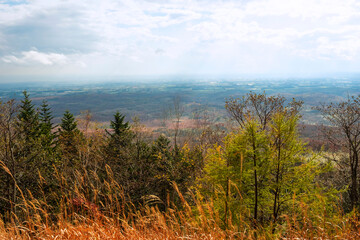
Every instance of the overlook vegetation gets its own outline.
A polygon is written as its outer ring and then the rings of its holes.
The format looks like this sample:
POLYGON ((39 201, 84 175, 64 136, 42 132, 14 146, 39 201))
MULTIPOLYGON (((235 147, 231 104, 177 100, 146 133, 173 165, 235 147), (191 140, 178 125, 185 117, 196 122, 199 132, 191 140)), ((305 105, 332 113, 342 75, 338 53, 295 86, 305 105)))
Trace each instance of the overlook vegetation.
POLYGON ((0 103, 0 197, 0 238, 9 239, 257 239, 286 238, 356 239, 360 237, 359 206, 360 98, 355 96, 339 103, 329 103, 313 108, 328 121, 328 126, 319 126, 321 133, 318 140, 323 146, 320 150, 309 147, 299 133, 299 123, 303 102, 295 99, 288 101, 284 97, 250 92, 239 98, 229 98, 224 106, 233 122, 220 125, 209 120, 209 116, 200 110, 196 115, 194 127, 184 132, 180 123, 184 115, 184 107, 176 96, 164 120, 165 131, 161 134, 150 131, 135 117, 130 124, 122 113, 115 112, 107 130, 103 129, 91 119, 91 113, 86 111, 77 119, 70 111, 65 111, 59 125, 54 125, 51 107, 45 100, 39 107, 34 105, 28 93, 24 90, 21 102, 13 100, 0 103))

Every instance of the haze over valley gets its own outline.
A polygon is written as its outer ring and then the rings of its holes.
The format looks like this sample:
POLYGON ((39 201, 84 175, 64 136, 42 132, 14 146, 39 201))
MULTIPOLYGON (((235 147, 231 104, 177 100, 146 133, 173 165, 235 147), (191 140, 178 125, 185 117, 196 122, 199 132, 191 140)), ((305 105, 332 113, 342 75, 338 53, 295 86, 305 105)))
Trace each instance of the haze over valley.
POLYGON ((146 78, 132 77, 124 78, 120 81, 88 81, 84 80, 79 83, 73 82, 42 82, 0 83, 0 98, 4 99, 22 99, 22 93, 25 89, 30 93, 34 103, 40 105, 43 100, 47 100, 52 109, 56 121, 58 123, 64 111, 68 110, 75 115, 80 115, 81 111, 89 110, 92 114, 93 120, 101 122, 110 122, 114 112, 119 111, 126 115, 128 120, 135 116, 146 122, 162 118, 162 114, 165 109, 171 106, 174 98, 179 96, 186 110, 184 116, 192 118, 193 111, 201 106, 210 111, 216 112, 218 121, 224 121, 227 116, 225 109, 225 101, 232 97, 235 98, 240 97, 250 92, 260 93, 265 92, 269 95, 280 95, 290 99, 294 98, 304 101, 302 122, 308 124, 319 124, 322 119, 317 111, 311 108, 321 103, 338 102, 360 92, 360 77, 354 76, 346 76, 334 78, 291 78, 287 79, 265 78, 256 79, 252 78, 205 77, 178 77, 146 78))

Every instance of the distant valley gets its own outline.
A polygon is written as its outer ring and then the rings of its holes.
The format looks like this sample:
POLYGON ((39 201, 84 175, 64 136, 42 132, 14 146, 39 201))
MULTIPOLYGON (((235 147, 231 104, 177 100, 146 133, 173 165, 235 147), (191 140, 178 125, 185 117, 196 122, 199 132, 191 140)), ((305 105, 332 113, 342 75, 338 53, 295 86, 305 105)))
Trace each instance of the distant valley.
POLYGON ((82 83, 78 84, 62 83, 14 83, 0 84, 0 96, 2 100, 11 99, 22 99, 22 90, 27 90, 36 105, 40 105, 45 98, 51 107, 57 123, 64 111, 68 110, 78 116, 82 110, 89 110, 92 114, 93 120, 101 122, 108 122, 116 111, 119 111, 127 116, 128 120, 135 116, 139 117, 141 121, 149 122, 162 118, 163 113, 173 104, 174 97, 179 98, 185 110, 183 116, 192 119, 194 111, 200 107, 205 108, 215 114, 217 121, 223 121, 226 116, 224 105, 226 100, 232 97, 239 97, 251 91, 256 92, 265 92, 269 95, 282 95, 289 100, 293 98, 304 101, 303 116, 302 122, 306 124, 312 124, 321 122, 321 116, 311 108, 323 102, 337 102, 351 95, 358 95, 360 91, 360 78, 353 78, 331 79, 285 79, 277 80, 261 79, 257 80, 249 79, 221 79, 217 80, 211 79, 173 79, 165 80, 108 82, 102 83, 82 83))

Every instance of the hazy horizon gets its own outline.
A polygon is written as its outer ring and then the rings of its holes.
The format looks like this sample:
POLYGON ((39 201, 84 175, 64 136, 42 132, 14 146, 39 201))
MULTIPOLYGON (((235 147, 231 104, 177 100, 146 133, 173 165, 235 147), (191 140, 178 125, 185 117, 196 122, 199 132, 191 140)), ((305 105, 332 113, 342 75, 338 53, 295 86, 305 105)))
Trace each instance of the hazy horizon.
POLYGON ((353 73, 320 74, 302 75, 287 75, 275 74, 271 75, 267 74, 229 75, 196 74, 190 75, 173 74, 161 75, 138 75, 100 76, 72 75, 74 76, 34 76, 30 75, 20 76, 17 75, 13 76, 0 76, 0 84, 25 84, 48 83, 49 85, 54 84, 92 84, 111 83, 144 82, 142 83, 160 82, 197 81, 202 82, 225 81, 235 82, 252 81, 271 81, 275 82, 280 81, 291 81, 314 80, 318 79, 321 80, 345 80, 360 81, 360 72, 355 72, 353 73))

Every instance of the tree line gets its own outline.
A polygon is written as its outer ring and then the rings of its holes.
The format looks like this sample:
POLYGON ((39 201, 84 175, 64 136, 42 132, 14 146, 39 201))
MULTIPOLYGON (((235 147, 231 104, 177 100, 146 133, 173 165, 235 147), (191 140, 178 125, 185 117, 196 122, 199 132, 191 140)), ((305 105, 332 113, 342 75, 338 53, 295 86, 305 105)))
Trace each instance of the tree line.
POLYGON ((46 100, 37 108, 32 102, 28 93, 24 91, 24 96, 20 103, 14 101, 0 102, 0 183, 0 214, 6 222, 21 214, 21 203, 26 197, 44 201, 55 219, 62 203, 59 197, 66 191, 72 193, 71 199, 78 199, 78 185, 70 183, 82 182, 81 197, 101 207, 106 195, 110 194, 108 185, 116 182, 126 201, 131 201, 135 208, 151 203, 164 211, 181 206, 182 197, 197 196, 198 201, 211 202, 223 221, 224 229, 231 223, 243 224, 244 220, 253 227, 272 227, 273 231, 285 221, 283 216, 296 212, 301 212, 305 206, 312 209, 311 213, 315 215, 325 212, 329 215, 336 214, 336 207, 341 207, 342 213, 358 211, 360 204, 359 193, 360 109, 360 97, 350 97, 343 102, 320 105, 314 109, 320 112, 328 124, 321 127, 321 138, 328 147, 319 151, 312 151, 299 135, 299 122, 301 118, 302 101, 287 101, 283 96, 269 96, 264 93, 249 93, 240 98, 226 100, 225 108, 235 125, 227 130, 223 138, 218 128, 208 123, 198 114, 197 134, 190 135, 193 140, 182 143, 178 140, 180 132, 179 126, 183 110, 176 99, 173 136, 161 134, 157 137, 144 138, 144 132, 138 121, 128 122, 120 112, 115 113, 106 130, 89 128, 91 116, 87 112, 82 119, 76 119, 68 110, 64 113, 59 125, 54 125, 51 109, 46 100), (80 130, 78 126, 80 120, 85 127, 80 130))

